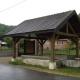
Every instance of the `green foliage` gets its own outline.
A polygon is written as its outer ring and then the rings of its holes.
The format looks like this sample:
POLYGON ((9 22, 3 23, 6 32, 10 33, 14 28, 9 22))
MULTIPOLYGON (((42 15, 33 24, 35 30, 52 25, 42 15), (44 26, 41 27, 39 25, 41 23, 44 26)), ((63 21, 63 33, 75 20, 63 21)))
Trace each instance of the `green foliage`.
MULTIPOLYGON (((74 49, 70 49, 70 53, 68 49, 68 53, 65 49, 61 49, 59 50, 55 50, 55 54, 75 54, 76 52, 76 50, 74 49)), ((46 54, 50 54, 52 52, 49 50, 43 50, 43 53, 46 54)), ((79 51, 80 53, 80 50, 79 51)))
POLYGON ((71 76, 69 75, 74 76, 80 76, 80 69, 78 68, 74 68, 70 67, 72 68, 68 67, 61 67, 57 69, 54 71, 60 74, 60 73, 63 74, 68 75, 71 76))
POLYGON ((16 26, 10 26, 2 24, 0 24, 0 35, 2 35, 9 31, 16 26))
POLYGON ((17 65, 21 65, 26 66, 26 64, 21 61, 17 60, 13 62, 9 61, 9 64, 17 65))
MULTIPOLYGON (((15 27, 16 26, 10 26, 2 24, 0 24, 0 36, 4 35, 6 33, 11 30, 11 29, 15 27)), ((8 47, 11 47, 12 45, 12 38, 10 37, 6 37, 2 39, 6 42, 7 42, 8 47)))
POLYGON ((3 39, 6 43, 7 41, 7 46, 10 47, 12 47, 12 38, 10 37, 4 37, 3 39))
POLYGON ((80 20, 80 14, 79 12, 78 17, 80 20))

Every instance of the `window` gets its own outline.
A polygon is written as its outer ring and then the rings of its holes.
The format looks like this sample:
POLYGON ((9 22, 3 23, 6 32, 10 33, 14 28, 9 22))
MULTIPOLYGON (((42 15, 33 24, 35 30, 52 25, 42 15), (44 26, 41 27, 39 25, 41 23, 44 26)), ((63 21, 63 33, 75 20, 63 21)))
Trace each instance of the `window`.
POLYGON ((60 45, 64 44, 63 43, 63 41, 59 41, 60 45))

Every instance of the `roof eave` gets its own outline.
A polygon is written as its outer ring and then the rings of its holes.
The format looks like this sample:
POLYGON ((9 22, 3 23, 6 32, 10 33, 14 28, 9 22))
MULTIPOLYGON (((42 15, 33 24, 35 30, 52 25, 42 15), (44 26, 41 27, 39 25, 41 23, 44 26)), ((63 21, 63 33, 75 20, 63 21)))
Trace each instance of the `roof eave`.
POLYGON ((47 33, 54 32, 54 29, 49 29, 47 30, 36 31, 30 32, 21 33, 13 34, 8 34, 10 35, 6 34, 2 36, 4 36, 8 37, 9 36, 13 36, 11 37, 16 36, 21 36, 29 34, 36 34, 47 33))

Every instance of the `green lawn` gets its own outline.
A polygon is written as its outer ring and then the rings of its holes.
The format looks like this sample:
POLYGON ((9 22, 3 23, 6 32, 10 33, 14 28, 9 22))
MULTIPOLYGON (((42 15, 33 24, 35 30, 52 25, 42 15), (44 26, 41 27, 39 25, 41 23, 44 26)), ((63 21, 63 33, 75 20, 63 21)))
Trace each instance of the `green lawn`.
MULTIPOLYGON (((76 52, 76 50, 69 50, 71 51, 67 50, 55 50, 55 54, 75 54, 76 52)), ((44 50, 43 53, 46 54, 50 54, 50 50, 44 50)), ((80 50, 79 51, 80 53, 80 50)))
POLYGON ((61 67, 53 71, 60 74, 63 74, 72 76, 76 76, 80 77, 80 68, 75 68, 65 67, 61 67))

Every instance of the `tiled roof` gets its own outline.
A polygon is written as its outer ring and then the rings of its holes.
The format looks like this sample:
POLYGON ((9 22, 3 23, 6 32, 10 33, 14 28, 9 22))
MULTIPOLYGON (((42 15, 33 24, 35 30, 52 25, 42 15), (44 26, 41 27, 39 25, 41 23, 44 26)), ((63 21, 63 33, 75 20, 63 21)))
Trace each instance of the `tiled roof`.
POLYGON ((27 34, 31 33, 35 33, 33 34, 37 33, 50 32, 55 30, 56 32, 56 28, 57 30, 60 26, 61 25, 66 22, 64 21, 67 20, 73 15, 76 13, 73 9, 72 11, 69 11, 65 12, 52 15, 42 17, 28 20, 24 21, 16 27, 12 29, 12 30, 5 34, 6 35, 11 35, 22 34, 26 34, 29 33, 27 34))

